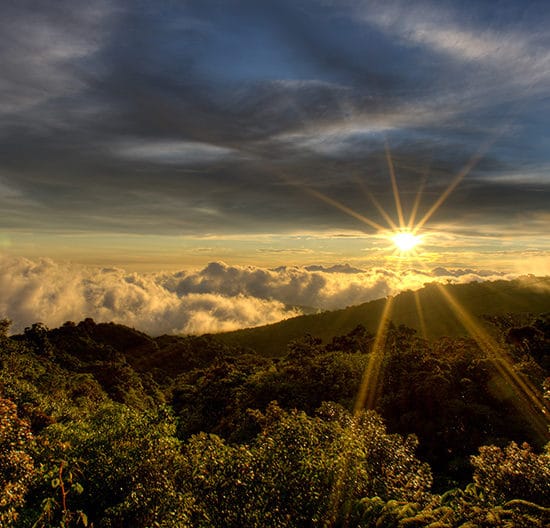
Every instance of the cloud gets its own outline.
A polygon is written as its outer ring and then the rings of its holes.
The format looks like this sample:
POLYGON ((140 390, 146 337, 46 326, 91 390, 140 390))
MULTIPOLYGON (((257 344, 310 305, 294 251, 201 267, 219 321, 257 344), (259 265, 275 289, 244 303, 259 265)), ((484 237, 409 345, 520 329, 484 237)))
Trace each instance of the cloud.
POLYGON ((33 261, 20 258, 2 258, 0 262, 0 289, 3 293, 0 303, 0 317, 8 317, 14 322, 13 331, 19 331, 36 321, 41 321, 51 327, 59 325, 68 320, 79 320, 85 317, 91 317, 98 321, 112 321, 134 327, 154 335, 166 333, 202 333, 223 331, 275 322, 299 313, 291 309, 287 309, 280 301, 259 299, 239 294, 229 297, 213 292, 178 295, 159 284, 154 276, 141 275, 117 269, 88 268, 66 264, 61 264, 45 259, 33 261))
POLYGON ((365 302, 397 293, 405 289, 417 289, 434 280, 457 283, 502 278, 503 274, 487 270, 477 271, 470 269, 452 269, 436 268, 433 272, 414 270, 405 270, 400 272, 379 268, 364 270, 347 265, 294 267, 280 267, 273 270, 251 266, 230 266, 221 262, 213 262, 201 270, 189 272, 159 275, 157 279, 166 289, 182 296, 192 293, 220 293, 225 296, 230 297, 241 295, 268 300, 276 300, 291 306, 300 306, 325 310, 337 309, 365 302))
POLYGON ((136 139, 121 142, 113 149, 114 153, 124 158, 140 161, 147 161, 155 163, 180 164, 180 165, 197 164, 219 161, 236 153, 231 149, 199 142, 183 141, 149 141, 136 139))
MULTIPOLYGON (((463 5, 457 8, 456 4, 451 8, 440 2, 420 2, 411 8, 409 4, 400 1, 369 4, 367 10, 362 3, 357 11, 363 20, 378 27, 411 45, 418 45, 461 62, 481 65, 486 68, 489 74, 481 78, 479 70, 474 70, 478 80, 484 79, 485 87, 501 88, 501 83, 495 83, 494 72, 499 72, 505 85, 520 85, 531 88, 534 83, 549 80, 550 54, 548 50, 547 31, 541 20, 547 12, 539 12, 537 17, 538 6, 519 12, 516 21, 512 18, 505 23, 507 31, 503 32, 502 25, 488 24, 487 16, 493 18, 494 13, 486 14, 483 9, 472 9, 468 16, 463 16, 468 7, 463 5)), ((499 23, 506 19, 505 11, 510 4, 501 7, 499 23)), ((540 86, 541 90, 546 90, 546 84, 540 86)))
POLYGON ((0 26, 1 44, 0 49, 0 61, 2 65, 2 77, 0 81, 0 113, 19 112, 54 98, 79 92, 85 87, 85 83, 75 63, 91 56, 99 50, 109 24, 106 19, 111 10, 107 3, 102 0, 89 2, 57 2, 45 9, 30 6, 28 2, 16 2, 3 5, 3 10, 0 26))
POLYGON ((363 20, 375 24, 407 41, 427 46, 456 58, 464 60, 489 60, 506 55, 517 58, 518 52, 523 50, 522 42, 506 40, 504 36, 490 30, 478 31, 458 25, 457 21, 459 17, 449 9, 432 4, 419 3, 411 9, 405 9, 404 2, 384 2, 382 6, 379 2, 374 10, 370 4, 368 9, 361 11, 363 20))
POLYGON ((229 266, 220 262, 214 262, 200 270, 150 274, 131 273, 115 268, 96 268, 58 263, 48 259, 0 258, 0 317, 8 317, 14 322, 13 331, 20 331, 38 320, 53 328, 69 320, 77 321, 89 316, 103 322, 112 321, 133 327, 154 335, 166 333, 195 334, 225 331, 273 323, 300 314, 299 306, 321 309, 337 309, 397 293, 404 289, 416 289, 433 280, 458 283, 503 278, 502 274, 486 271, 437 269, 432 272, 409 270, 399 273, 390 270, 374 269, 366 271, 346 265, 337 265, 327 268, 318 265, 310 268, 286 267, 271 269, 248 266, 229 266))
MULTIPOLYGON (((548 82, 549 78, 548 9, 541 16, 539 5, 502 1, 494 14, 484 3, 363 1, 283 0, 276 2, 239 1, 224 7, 210 0, 132 5, 118 0, 61 0, 52 7, 25 0, 6 4, 0 23, 0 105, 6 114, 0 122, 0 222, 15 241, 20 231, 32 232, 43 249, 31 255, 60 254, 51 244, 50 233, 227 235, 278 234, 362 228, 358 220, 315 198, 307 188, 319 191, 379 223, 385 222, 362 191, 365 186, 387 211, 394 210, 383 140, 389 144, 405 211, 410 211, 421 182, 427 173, 419 214, 428 209, 477 150, 501 128, 511 113, 517 119, 439 210, 433 221, 455 221, 466 227, 477 227, 481 218, 499 228, 520 223, 524 211, 548 211, 550 188, 544 170, 548 165, 548 82)), ((535 234, 543 238, 547 232, 542 225, 535 234)))
POLYGON ((353 267, 346 263, 347 264, 338 264, 327 267, 319 265, 312 265, 303 267, 308 271, 318 271, 326 273, 361 273, 365 271, 355 267, 353 267))

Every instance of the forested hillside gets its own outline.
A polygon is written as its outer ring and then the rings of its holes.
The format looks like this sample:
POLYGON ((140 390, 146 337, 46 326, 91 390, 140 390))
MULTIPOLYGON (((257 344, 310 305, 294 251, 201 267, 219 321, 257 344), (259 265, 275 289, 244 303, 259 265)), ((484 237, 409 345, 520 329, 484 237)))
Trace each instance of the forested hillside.
MULTIPOLYGON (((414 329, 421 335, 429 339, 435 339, 446 336, 463 337, 469 335, 462 320, 450 306, 445 294, 450 294, 468 313, 473 315, 479 324, 484 324, 484 315, 504 315, 508 313, 529 315, 550 311, 550 277, 526 276, 512 281, 503 280, 442 285, 438 283, 428 284, 416 292, 408 291, 396 295, 392 300, 391 320, 397 325, 404 325, 414 329)), ((275 356, 291 341, 308 333, 326 340, 348 333, 360 324, 375 334, 386 300, 380 299, 344 309, 296 317, 277 323, 256 328, 244 329, 218 335, 218 339, 230 345, 250 347, 263 354, 275 356)))
POLYGON ((374 335, 364 325, 326 341, 305 334, 271 358, 249 349, 229 346, 211 337, 153 337, 117 324, 97 324, 89 319, 50 330, 37 323, 20 335, 8 337, 9 322, 3 321, 0 342, 0 525, 19 527, 89 526, 100 527, 249 527, 546 526, 550 520, 550 456, 548 430, 539 428, 544 392, 550 397, 550 316, 508 314, 489 318, 509 373, 533 391, 530 409, 523 406, 492 355, 467 337, 448 337, 427 341, 413 329, 391 323, 387 330, 373 409, 353 409, 374 349, 374 335))

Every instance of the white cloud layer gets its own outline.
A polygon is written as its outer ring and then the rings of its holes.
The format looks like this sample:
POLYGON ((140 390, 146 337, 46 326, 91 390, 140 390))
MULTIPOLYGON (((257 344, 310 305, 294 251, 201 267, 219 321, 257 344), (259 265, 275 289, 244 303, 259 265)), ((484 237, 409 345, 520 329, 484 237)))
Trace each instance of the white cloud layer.
POLYGON ((209 292, 179 295, 163 287, 154 276, 129 273, 119 269, 87 268, 73 265, 59 264, 47 259, 33 261, 21 258, 0 259, 0 317, 9 317, 13 322, 13 331, 17 332, 37 321, 41 321, 51 327, 57 326, 68 320, 79 320, 85 317, 91 317, 98 321, 112 321, 128 325, 155 335, 166 333, 196 333, 215 332, 276 322, 286 317, 297 315, 295 311, 286 309, 281 302, 248 297, 239 293, 231 297, 209 292))
POLYGON ((337 309, 393 294, 406 288, 414 289, 434 280, 460 282, 503 278, 495 273, 470 270, 447 270, 439 267, 431 272, 410 270, 399 273, 380 269, 365 271, 347 266, 312 266, 308 268, 286 267, 271 269, 231 266, 216 261, 198 271, 150 274, 140 274, 112 268, 93 268, 55 262, 48 259, 0 258, 0 317, 9 317, 13 322, 13 331, 18 332, 38 320, 53 328, 69 320, 78 321, 89 316, 99 322, 114 321, 156 335, 167 333, 203 333, 224 331, 267 324, 300 314, 300 307, 323 309, 337 309))

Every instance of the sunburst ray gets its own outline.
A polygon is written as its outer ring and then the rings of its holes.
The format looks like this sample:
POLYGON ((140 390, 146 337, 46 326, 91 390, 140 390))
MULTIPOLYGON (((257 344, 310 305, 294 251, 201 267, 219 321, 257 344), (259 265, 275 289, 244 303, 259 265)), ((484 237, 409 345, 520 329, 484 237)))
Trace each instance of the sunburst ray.
POLYGON ((418 232, 443 204, 455 189, 479 162, 485 155, 490 148, 496 141, 497 137, 493 137, 482 144, 478 150, 468 161, 453 179, 449 185, 430 208, 428 211, 414 227, 414 231, 418 232))
POLYGON ((378 232, 383 231, 386 229, 376 222, 365 216, 355 211, 349 207, 334 199, 324 194, 319 191, 309 188, 305 187, 304 190, 313 196, 324 202, 357 219, 363 223, 369 226, 375 228, 378 232))
POLYGON ((427 182, 429 174, 429 164, 424 171, 422 177, 421 181, 414 200, 409 219, 407 226, 410 231, 413 228, 421 201, 425 186, 427 182))
POLYGON ((405 224, 402 206, 398 187, 391 154, 388 143, 386 141, 385 146, 385 150, 387 163, 390 176, 392 189, 398 218, 399 227, 404 229, 405 224))
POLYGON ((485 329, 480 326, 468 312, 442 284, 436 283, 439 290, 459 320, 481 349, 486 352, 489 360, 503 380, 508 384, 514 395, 512 402, 516 409, 524 415, 529 417, 530 421, 538 435, 546 442, 549 438, 549 417, 550 408, 527 378, 520 373, 515 371, 513 363, 509 358, 507 353, 489 334, 485 329))
POLYGON ((366 408, 373 409, 380 391, 380 378, 385 349, 388 327, 391 315, 393 302, 393 297, 389 296, 386 299, 383 307, 374 341, 370 352, 368 362, 360 383, 354 406, 354 413, 356 414, 366 408))
POLYGON ((368 193, 369 198, 386 221, 387 222, 389 227, 394 230, 398 230, 398 226, 397 225, 392 219, 382 206, 374 196, 372 193, 368 193))
POLYGON ((421 334, 424 339, 428 339, 427 329, 425 320, 424 313, 421 303, 420 297, 417 290, 413 292, 416 308, 419 324, 420 324, 421 334))

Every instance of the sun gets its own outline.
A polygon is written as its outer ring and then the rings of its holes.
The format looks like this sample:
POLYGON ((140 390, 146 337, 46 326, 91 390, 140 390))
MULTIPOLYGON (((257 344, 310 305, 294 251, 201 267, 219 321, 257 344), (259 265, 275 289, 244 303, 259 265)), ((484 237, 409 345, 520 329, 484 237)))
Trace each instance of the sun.
POLYGON ((391 239, 395 245, 398 250, 402 253, 407 253, 411 251, 421 242, 421 238, 410 231, 399 231, 392 236, 391 239))

